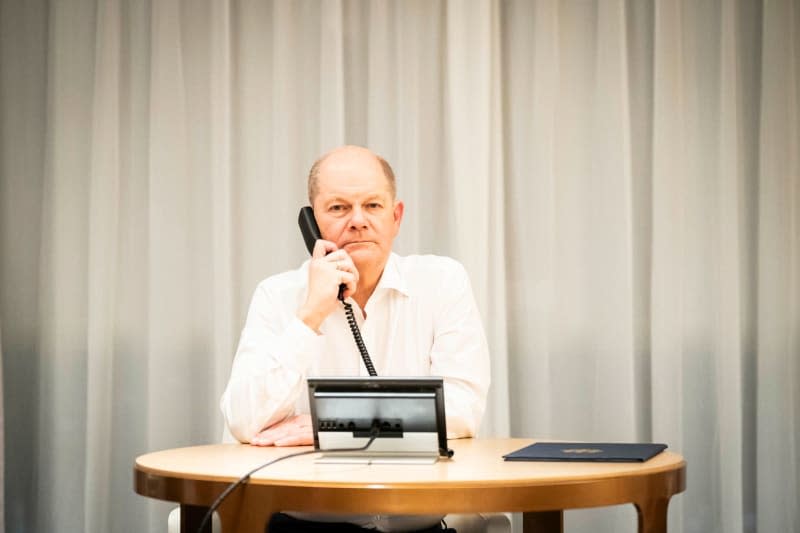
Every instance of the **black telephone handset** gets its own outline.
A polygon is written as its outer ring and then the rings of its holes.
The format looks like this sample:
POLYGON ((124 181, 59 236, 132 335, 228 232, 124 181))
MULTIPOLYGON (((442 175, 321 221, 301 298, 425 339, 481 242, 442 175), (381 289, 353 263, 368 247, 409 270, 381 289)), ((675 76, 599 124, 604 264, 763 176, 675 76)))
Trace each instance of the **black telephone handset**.
MULTIPOLYGON (((340 284, 338 298, 344 305, 347 320, 356 344, 366 368, 370 376, 377 376, 374 366, 369 355, 365 344, 362 338, 350 303, 346 302, 343 295, 346 285, 340 284)), ((321 238, 321 234, 312 209, 309 205, 301 208, 298 217, 298 223, 306 246, 310 254, 312 253, 317 240, 321 238)))
MULTIPOLYGON (((306 246, 310 254, 313 254, 314 247, 317 240, 321 239, 321 234, 312 209, 310 206, 305 206, 300 209, 298 217, 298 223, 306 246)), ((339 289, 338 299, 344 303, 344 292, 346 288, 346 284, 340 284, 339 289)))
POLYGON ((309 253, 312 255, 316 240, 321 239, 321 234, 314 215, 313 210, 310 206, 301 207, 298 217, 298 222, 304 241, 309 253))

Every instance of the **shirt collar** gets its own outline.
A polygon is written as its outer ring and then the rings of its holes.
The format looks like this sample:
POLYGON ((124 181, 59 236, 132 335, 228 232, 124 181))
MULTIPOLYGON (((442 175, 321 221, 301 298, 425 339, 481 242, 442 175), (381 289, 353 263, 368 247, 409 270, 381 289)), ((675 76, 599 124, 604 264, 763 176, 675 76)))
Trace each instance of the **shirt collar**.
POLYGON ((409 294, 406 281, 400 269, 398 256, 392 252, 389 257, 386 264, 382 275, 377 285, 376 289, 394 289, 406 296, 410 295, 409 294))

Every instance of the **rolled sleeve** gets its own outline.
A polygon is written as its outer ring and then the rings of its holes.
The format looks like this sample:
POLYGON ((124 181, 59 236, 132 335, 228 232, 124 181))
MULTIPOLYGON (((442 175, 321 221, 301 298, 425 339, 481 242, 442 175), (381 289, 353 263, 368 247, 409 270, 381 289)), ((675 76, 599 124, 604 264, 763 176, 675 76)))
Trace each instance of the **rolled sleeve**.
POLYGON ((448 438, 458 438, 474 436, 480 424, 485 408, 490 380, 489 350, 481 320, 466 271, 461 264, 451 260, 451 268, 440 284, 439 305, 435 319, 434 338, 431 354, 431 374, 443 376, 448 430, 448 438))
POLYGON ((220 402, 221 410, 230 433, 241 442, 248 442, 261 430, 293 414, 295 402, 304 391, 304 380, 310 366, 321 351, 323 339, 296 317, 286 312, 287 306, 278 305, 267 287, 259 286, 251 303, 246 324, 241 336, 228 384, 220 402))

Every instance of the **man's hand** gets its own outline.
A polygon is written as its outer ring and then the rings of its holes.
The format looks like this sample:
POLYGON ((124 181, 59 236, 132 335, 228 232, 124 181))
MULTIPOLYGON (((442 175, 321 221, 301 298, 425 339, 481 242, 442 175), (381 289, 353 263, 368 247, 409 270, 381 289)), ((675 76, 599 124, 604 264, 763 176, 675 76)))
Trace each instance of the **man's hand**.
POLYGON ((308 290, 305 302, 297 312, 297 316, 313 330, 318 331, 319 327, 328 315, 336 309, 340 284, 345 284, 344 298, 346 298, 355 293, 359 277, 359 273, 350 257, 345 250, 339 250, 334 243, 320 239, 316 242, 309 267, 308 276, 308 290))
POLYGON ((292 446, 313 445, 313 434, 311 422, 311 418, 309 414, 303 414, 294 416, 276 424, 258 433, 250 442, 251 445, 258 446, 292 446))

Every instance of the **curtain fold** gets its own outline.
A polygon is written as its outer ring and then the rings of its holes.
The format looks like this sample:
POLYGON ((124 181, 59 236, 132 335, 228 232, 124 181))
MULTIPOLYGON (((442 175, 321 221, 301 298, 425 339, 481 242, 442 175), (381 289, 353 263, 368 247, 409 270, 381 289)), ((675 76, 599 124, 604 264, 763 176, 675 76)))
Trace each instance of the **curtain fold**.
MULTIPOLYGON (((262 278, 297 265, 307 257, 294 221, 306 198, 305 174, 317 155, 344 142, 369 146, 392 162, 407 212, 396 246, 400 253, 435 253, 457 257, 470 275, 491 347, 493 384, 481 434, 564 439, 665 442, 688 458, 688 491, 670 504, 671 532, 792 532, 800 530, 800 227, 800 11, 793 1, 513 1, 213 0, 30 2, 0 1, 0 308, 6 525, 10 531, 163 531, 170 504, 147 501, 131 492, 130 465, 137 455, 157 449, 218 441, 223 427, 218 405, 253 289, 262 278)), ((635 515, 631 507, 566 513, 569 531, 633 532, 635 515)))
POLYGON ((46 96, 40 103, 46 110, 42 143, 44 164, 41 190, 41 237, 33 244, 40 247, 40 262, 36 265, 39 303, 36 338, 36 357, 40 360, 37 377, 38 393, 30 407, 37 413, 39 442, 34 443, 36 472, 34 494, 43 512, 32 512, 33 530, 81 530, 85 522, 84 509, 87 496, 85 490, 70 490, 76 481, 83 487, 87 476, 87 416, 89 389, 88 330, 96 325, 89 323, 89 292, 95 288, 89 281, 90 246, 94 236, 90 237, 91 136, 93 116, 96 32, 96 4, 86 0, 68 6, 62 3, 50 5, 47 22, 47 59, 45 75, 46 96))
POLYGON ((798 106, 800 79, 798 64, 800 57, 800 8, 792 1, 765 4, 763 20, 761 120, 760 124, 758 260, 757 357, 756 450, 758 525, 766 530, 785 531, 800 528, 800 518, 795 506, 800 490, 800 470, 796 467, 800 452, 800 338, 797 328, 800 323, 800 193, 800 110, 798 106), (786 468, 786 461, 794 462, 796 468, 786 468), (786 59, 780 57, 779 50, 785 51, 786 59), (787 174, 796 178, 786 181, 787 174))
POLYGON ((39 381, 40 354, 38 337, 39 295, 38 271, 40 267, 42 230, 44 136, 47 111, 45 104, 48 28, 44 2, 32 1, 23 6, 0 2, 0 132, 0 260, 0 320, 3 360, 3 432, 5 457, 14 459, 4 461, 4 483, 10 486, 4 492, 5 521, 10 531, 24 527, 32 530, 34 517, 31 504, 36 496, 37 475, 41 468, 37 464, 39 381))
POLYGON ((0 533, 5 533, 5 489, 4 491, 6 465, 5 458, 5 421, 4 410, 2 402, 3 397, 2 374, 2 325, 0 322, 0 533))
POLYGON ((119 3, 113 1, 98 5, 96 13, 94 57, 94 82, 91 115, 91 128, 88 137, 89 148, 88 197, 88 229, 87 272, 88 276, 86 350, 86 428, 84 480, 85 493, 92 496, 85 499, 83 511, 85 531, 108 531, 110 527, 111 461, 111 437, 112 403, 107 400, 113 397, 112 383, 114 358, 107 356, 112 353, 116 331, 114 318, 117 296, 117 265, 119 236, 120 150, 120 99, 121 89, 120 70, 122 17, 119 3))

